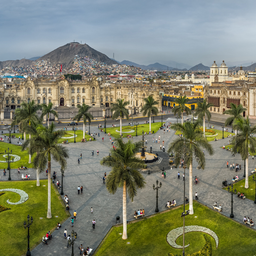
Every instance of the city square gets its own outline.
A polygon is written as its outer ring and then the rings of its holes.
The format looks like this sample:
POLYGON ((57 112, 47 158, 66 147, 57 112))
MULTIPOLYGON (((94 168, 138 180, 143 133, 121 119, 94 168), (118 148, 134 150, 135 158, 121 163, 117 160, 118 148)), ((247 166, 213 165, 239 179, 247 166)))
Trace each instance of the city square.
MULTIPOLYGON (((41 243, 32 249, 32 255, 71 255, 71 249, 67 247, 67 243, 62 233, 66 228, 69 235, 73 229, 77 234, 74 247, 75 256, 79 254, 79 245, 92 248, 94 253, 112 226, 116 225, 118 215, 122 224, 122 192, 121 188, 113 195, 108 192, 102 179, 106 171, 107 176, 111 169, 100 164, 101 159, 109 154, 112 144, 109 136, 100 130, 97 125, 91 125, 91 133, 101 135, 96 137, 96 141, 89 141, 85 143, 71 143, 64 145, 69 151, 63 185, 64 195, 68 195, 70 202, 70 216, 76 210, 77 216, 74 227, 71 227, 69 216, 62 224, 61 229, 52 231, 53 240, 48 242, 48 246, 41 243), (78 195, 77 186, 83 186, 83 193, 78 195), (92 228, 92 219, 96 219, 96 229, 92 228), (82 153, 82 158, 79 165, 77 161, 82 153), (93 207, 93 213, 90 212, 93 207)), ((133 202, 127 197, 128 239, 124 241, 129 241, 129 222, 134 220, 134 211, 138 209, 145 209, 145 218, 155 214, 156 200, 156 192, 152 189, 157 180, 163 184, 159 191, 158 205, 160 213, 166 211, 166 202, 175 199, 178 207, 183 204, 183 180, 177 178, 178 171, 182 176, 183 168, 172 168, 164 158, 168 158, 168 154, 160 151, 160 143, 164 142, 167 147, 177 137, 174 130, 159 129, 157 134, 145 135, 147 153, 152 146, 153 153, 159 153, 159 160, 151 167, 148 163, 149 172, 141 171, 146 183, 144 188, 138 190, 133 202), (166 172, 166 178, 161 177, 163 168, 166 172), (160 142, 156 143, 152 141, 160 136, 160 142), (162 157, 164 153, 167 157, 162 157)), ((210 156, 206 152, 206 170, 198 169, 195 160, 193 164, 193 175, 199 177, 198 185, 193 184, 193 193, 198 192, 198 202, 213 210, 214 201, 222 205, 223 209, 221 214, 229 219, 231 207, 230 193, 222 189, 222 182, 226 180, 231 183, 235 172, 227 168, 227 162, 243 165, 243 161, 238 153, 234 158, 228 150, 223 149, 223 145, 228 145, 230 138, 210 142, 214 149, 214 155, 210 156)), ((243 216, 249 216, 255 221, 254 201, 247 199, 243 200, 234 196, 234 221, 244 226, 245 229, 255 229, 254 227, 250 228, 243 224, 243 216)), ((55 170, 57 176, 57 180, 61 180, 61 173, 59 164, 52 162, 52 174, 55 170)), ((21 174, 18 174, 16 169, 12 169, 11 174, 12 180, 21 180, 21 174)), ((30 169, 20 172, 30 174, 31 180, 36 179, 35 170, 30 169)), ((176 121, 175 118, 164 118, 165 127, 176 121)), ((249 158, 249 171, 255 168, 254 160, 249 158)), ((129 139, 135 142, 143 140, 141 135, 129 139)), ((177 222, 178 226, 182 227, 182 218, 178 217, 177 222)), ((238 173, 239 178, 243 179, 243 168, 238 173)), ((1 172, 1 180, 7 181, 8 175, 4 176, 1 172)), ((186 197, 188 197, 188 179, 186 179, 186 197)), ((213 241, 214 255, 219 255, 213 241)), ((45 179, 45 170, 40 174, 41 178, 45 179)), ((223 245, 223 241, 219 240, 219 251, 223 245)), ((197 217, 197 208, 192 216, 197 217)), ((172 248, 169 244, 168 252, 172 252, 172 248)), ((222 130, 217 124, 214 128, 222 130)), ((254 186, 250 186, 249 190, 254 190, 254 186)), ((18 139, 11 140, 15 144, 18 139)), ((45 218, 46 211, 41 215, 45 218)), ((188 169, 186 169, 186 178, 188 175, 188 169)), ((161 235, 166 237, 168 232, 161 235)), ((182 214, 182 207, 178 211, 182 214)), ((124 142, 129 140, 125 137, 124 142)), ((34 219, 39 217, 33 215, 34 219)), ((34 229, 32 224, 30 230, 34 229)), ((112 255, 116 254, 112 250, 112 255)), ((56 218, 56 226, 58 221, 56 218)))

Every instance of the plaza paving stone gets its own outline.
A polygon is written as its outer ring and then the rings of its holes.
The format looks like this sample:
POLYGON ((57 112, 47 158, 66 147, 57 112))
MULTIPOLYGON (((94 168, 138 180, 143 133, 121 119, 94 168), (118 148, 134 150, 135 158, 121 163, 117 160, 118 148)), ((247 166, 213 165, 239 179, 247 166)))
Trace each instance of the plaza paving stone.
MULTIPOLYGON (((70 201, 70 213, 76 210, 78 214, 73 228, 70 225, 70 218, 63 223, 61 229, 53 232, 53 240, 49 242, 48 246, 40 244, 32 250, 32 255, 42 256, 49 255, 71 255, 71 248, 66 247, 66 241, 63 237, 63 232, 66 227, 69 235, 74 228, 78 235, 74 248, 75 255, 79 255, 79 251, 78 247, 81 243, 85 247, 89 246, 95 250, 116 220, 116 216, 120 216, 122 223, 122 191, 121 187, 114 195, 108 193, 105 186, 102 182, 102 177, 105 172, 109 173, 111 169, 100 165, 100 161, 103 157, 108 155, 112 146, 107 135, 101 132, 101 136, 97 141, 84 143, 80 143, 65 145, 69 150, 70 156, 64 178, 64 194, 68 194, 70 201), (83 185, 84 191, 82 195, 77 195, 77 185, 83 185), (93 231, 91 222, 94 218, 96 221, 96 229, 93 231), (82 152, 83 157, 79 166, 77 160, 82 152), (89 211, 92 206, 94 210, 93 214, 89 211), (102 136, 105 136, 105 142, 101 140, 102 136), (94 157, 90 152, 94 150, 94 157), (99 150, 99 157, 95 152, 99 150)), ((238 175, 241 179, 243 175, 243 162, 238 154, 233 158, 229 152, 220 148, 230 140, 227 138, 211 143, 216 153, 212 156, 206 155, 206 166, 205 170, 197 170, 197 163, 193 163, 193 176, 199 176, 199 183, 193 186, 193 193, 198 192, 199 202, 212 208, 213 203, 216 201, 223 206, 223 215, 229 216, 231 203, 230 194, 222 189, 222 181, 226 179, 230 182, 235 173, 226 168, 226 161, 237 163, 242 165, 242 171, 238 171, 238 175)), ((134 210, 141 209, 145 209, 145 216, 154 215, 155 207, 156 193, 153 189, 153 184, 158 180, 162 182, 162 186, 159 190, 159 208, 160 212, 165 210, 165 205, 168 200, 176 199, 178 205, 182 204, 183 192, 183 181, 177 179, 177 171, 183 172, 183 169, 179 168, 167 169, 167 176, 164 180, 161 175, 162 163, 155 167, 160 171, 149 174, 143 172, 146 182, 145 188, 138 190, 138 193, 133 202, 128 197, 127 204, 127 217, 128 221, 133 220, 133 216, 134 210)), ((256 205, 250 199, 242 200, 234 196, 234 210, 235 220, 241 223, 244 216, 250 216, 255 222, 256 218, 255 209, 256 205)), ((174 131, 166 132, 159 130, 156 135, 147 135, 148 145, 148 149, 151 144, 154 152, 159 151, 159 143, 152 143, 152 138, 161 135, 161 140, 164 140, 166 149, 168 148, 168 144, 175 138, 174 131)), ((58 164, 52 163, 52 172, 57 171, 57 179, 60 179, 60 168, 58 164)), ((256 160, 249 159, 249 173, 255 166, 256 160)), ((12 180, 21 179, 16 170, 12 172, 12 180)), ((35 179, 36 175, 34 170, 21 171, 31 174, 31 178, 35 179)), ((8 180, 8 173, 4 178, 1 171, 0 176, 0 180, 8 180)), ((188 179, 186 179, 186 195, 188 198, 188 179)), ((134 141, 140 141, 142 136, 133 138, 134 141)), ((92 127, 92 132, 98 132, 97 127, 92 127)), ((41 173, 41 178, 46 178, 46 173, 41 173)))

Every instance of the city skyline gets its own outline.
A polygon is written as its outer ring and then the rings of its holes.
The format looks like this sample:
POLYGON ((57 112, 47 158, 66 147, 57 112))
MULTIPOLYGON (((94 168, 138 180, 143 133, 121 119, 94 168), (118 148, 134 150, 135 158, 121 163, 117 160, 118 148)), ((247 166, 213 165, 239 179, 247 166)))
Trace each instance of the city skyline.
POLYGON ((14 2, 6 2, 2 4, 0 20, 1 27, 0 31, 3 36, 1 41, 0 56, 1 61, 42 56, 61 46, 74 41, 88 45, 112 58, 114 53, 116 61, 128 60, 139 64, 146 65, 157 62, 175 68, 175 62, 182 63, 192 66, 201 63, 209 67, 215 59, 219 66, 224 59, 228 66, 249 65, 256 62, 256 58, 252 54, 256 39, 253 33, 255 19, 254 10, 256 6, 255 1, 237 2, 227 0, 223 1, 207 2, 201 0, 189 1, 171 1, 161 0, 157 5, 155 1, 133 1, 125 2, 117 0, 85 2, 77 0, 72 2, 56 0, 53 2, 48 0, 35 2, 22 0, 14 2))

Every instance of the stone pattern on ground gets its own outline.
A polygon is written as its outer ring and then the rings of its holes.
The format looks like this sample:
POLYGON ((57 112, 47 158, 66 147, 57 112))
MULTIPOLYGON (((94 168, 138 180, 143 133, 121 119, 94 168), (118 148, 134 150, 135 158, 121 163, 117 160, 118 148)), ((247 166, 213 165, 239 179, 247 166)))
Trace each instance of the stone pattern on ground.
POLYGON ((5 189, 0 189, 0 192, 12 192, 16 193, 20 195, 20 199, 19 201, 14 203, 9 201, 9 198, 7 201, 8 204, 15 205, 23 203, 28 200, 29 196, 28 195, 25 191, 18 189, 7 188, 5 189))

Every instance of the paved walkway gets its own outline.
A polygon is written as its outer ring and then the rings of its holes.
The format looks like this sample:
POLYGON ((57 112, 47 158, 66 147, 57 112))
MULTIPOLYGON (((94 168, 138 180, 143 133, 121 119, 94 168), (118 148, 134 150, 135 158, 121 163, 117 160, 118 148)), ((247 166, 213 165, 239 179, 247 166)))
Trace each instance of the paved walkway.
MULTIPOLYGON (((118 189, 115 195, 109 194, 102 182, 102 177, 105 172, 109 173, 110 169, 99 164, 102 157, 107 156, 112 145, 109 141, 109 137, 102 133, 100 139, 94 142, 80 143, 65 145, 68 147, 70 156, 64 180, 64 194, 68 195, 70 199, 70 213, 76 210, 78 214, 77 219, 73 228, 70 225, 70 219, 64 222, 61 229, 53 232, 53 239, 48 246, 40 244, 32 251, 32 255, 42 256, 51 255, 71 255, 71 249, 66 247, 66 241, 63 237, 63 232, 66 227, 69 235, 73 229, 79 234, 74 247, 75 255, 79 255, 78 246, 82 243, 84 247, 89 246, 94 249, 96 248, 112 226, 115 224, 116 216, 120 216, 122 222, 122 189, 118 189), (77 185, 83 185, 84 191, 82 195, 77 195, 77 185), (94 218, 96 221, 96 229, 93 231, 91 223, 94 218), (77 160, 81 153, 84 155, 79 166, 77 160), (92 150, 96 151, 99 150, 99 156, 90 154, 92 150), (89 211, 92 206, 94 210, 93 214, 89 211), (105 141, 100 140, 102 136, 105 136, 105 141)), ((230 194, 222 189, 222 181, 226 179, 230 182, 235 172, 229 170, 226 166, 227 159, 230 163, 238 163, 242 165, 242 171, 238 172, 239 177, 243 177, 243 162, 239 155, 232 157, 229 151, 221 149, 222 144, 228 144, 228 139, 211 142, 215 150, 213 157, 206 154, 206 166, 205 170, 198 170, 195 162, 193 168, 193 175, 199 176, 199 184, 193 187, 194 194, 197 190, 200 202, 210 207, 216 201, 223 206, 223 213, 226 217, 230 215, 230 194)), ((167 170, 167 179, 162 179, 160 171, 162 167, 158 168, 159 172, 154 172, 149 175, 146 173, 142 173, 146 180, 146 186, 142 190, 138 190, 138 194, 132 203, 129 198, 127 204, 127 216, 128 220, 132 220, 134 211, 138 209, 145 209, 146 216, 154 213, 155 207, 155 192, 152 185, 158 180, 162 182, 162 187, 159 191, 159 211, 165 210, 165 203, 169 200, 176 199, 177 204, 182 204, 183 192, 183 188, 182 179, 177 180, 177 171, 183 171, 183 169, 172 169, 167 170)), ((234 210, 235 220, 242 222, 243 216, 249 216, 256 221, 255 206, 252 200, 244 200, 234 197, 234 210)), ((164 140, 166 148, 169 143, 175 138, 174 131, 167 133, 160 129, 156 135, 147 135, 148 146, 152 145, 154 151, 159 151, 159 143, 152 143, 152 137, 161 136, 161 141, 164 140)), ((52 171, 56 171, 58 179, 60 177, 60 166, 53 162, 52 171)), ((255 165, 254 160, 249 159, 249 172, 255 165)), ((188 196, 188 178, 186 181, 186 196, 188 196)), ((19 179, 18 175, 15 171, 12 179, 19 179)), ((8 176, 3 177, 1 172, 0 176, 1 180, 7 180, 8 176)), ((135 141, 141 140, 141 136, 132 138, 135 141)), ((92 127, 92 132, 98 132, 97 127, 92 127)), ((35 176, 34 171, 29 169, 30 173, 35 176)), ((45 178, 45 173, 42 173, 40 177, 45 178)), ((58 219, 55 220, 57 225, 58 219)))

